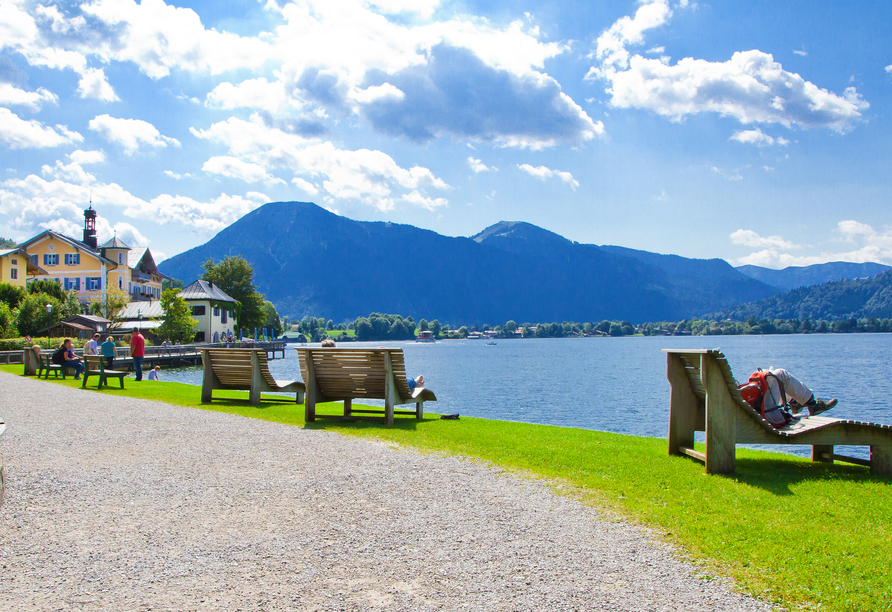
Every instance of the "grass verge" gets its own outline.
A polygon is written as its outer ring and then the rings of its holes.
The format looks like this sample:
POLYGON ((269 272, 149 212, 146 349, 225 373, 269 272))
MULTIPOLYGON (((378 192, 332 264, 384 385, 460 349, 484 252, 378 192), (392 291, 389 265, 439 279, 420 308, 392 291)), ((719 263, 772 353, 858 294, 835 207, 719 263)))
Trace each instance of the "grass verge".
MULTIPOLYGON (((434 415, 422 421, 400 417, 392 428, 365 422, 320 421, 304 423, 302 406, 282 401, 265 402, 258 408, 246 404, 247 393, 228 393, 223 400, 202 405, 198 387, 175 383, 128 380, 123 391, 114 386, 99 393, 148 399, 293 425, 391 441, 403 446, 468 456, 512 470, 567 483, 582 500, 657 529, 667 540, 684 546, 692 558, 704 565, 704 572, 732 576, 747 591, 793 608, 829 610, 892 610, 892 478, 870 478, 865 467, 813 463, 794 457, 739 448, 737 473, 732 476, 705 476, 702 465, 687 458, 667 457, 665 440, 575 429, 469 418, 443 422, 434 415)), ((21 375, 22 366, 0 366, 0 371, 21 375)), ((51 382, 80 387, 79 381, 49 378, 51 382)), ((340 407, 322 406, 320 412, 340 407)), ((95 392, 93 378, 88 388, 95 392)))

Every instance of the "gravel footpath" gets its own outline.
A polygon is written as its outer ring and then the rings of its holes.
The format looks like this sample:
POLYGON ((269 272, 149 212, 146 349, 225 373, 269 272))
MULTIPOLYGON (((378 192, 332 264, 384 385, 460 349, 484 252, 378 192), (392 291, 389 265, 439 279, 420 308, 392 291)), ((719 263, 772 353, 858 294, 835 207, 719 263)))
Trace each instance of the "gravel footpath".
POLYGON ((768 610, 768 605, 733 592, 724 582, 699 578, 696 569, 643 529, 603 518, 598 511, 553 493, 547 486, 466 460, 423 454, 378 442, 161 403, 103 395, 0 373, 0 412, 9 427, 0 441, 7 478, 6 503, 0 511, 0 610, 624 610, 768 610))

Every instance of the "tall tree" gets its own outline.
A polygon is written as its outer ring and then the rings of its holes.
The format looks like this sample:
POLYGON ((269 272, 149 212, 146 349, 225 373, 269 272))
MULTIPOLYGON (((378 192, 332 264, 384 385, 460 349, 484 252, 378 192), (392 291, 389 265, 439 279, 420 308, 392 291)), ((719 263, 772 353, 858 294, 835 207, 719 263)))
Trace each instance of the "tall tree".
POLYGON ((162 292, 161 304, 165 317, 164 321, 157 331, 158 335, 163 338, 184 343, 189 342, 193 339, 195 327, 199 324, 191 315, 191 309, 188 304, 179 294, 180 289, 167 289, 162 292))
POLYGON ((40 330, 56 323, 61 320, 61 302, 56 297, 41 293, 35 293, 24 299, 19 306, 17 320, 17 326, 20 336, 35 335, 40 330), (51 306, 50 313, 46 309, 47 305, 51 306))
POLYGON ((246 331, 263 327, 267 314, 264 309, 264 296, 256 291, 257 287, 253 283, 254 272, 252 265, 239 255, 226 257, 219 263, 215 264, 212 259, 206 260, 202 266, 205 271, 201 278, 206 281, 212 282, 222 290, 240 303, 241 307, 238 319, 238 326, 246 331))
POLYGON ((268 301, 264 301, 263 308, 264 308, 265 318, 262 327, 266 329, 270 329, 273 331, 274 337, 280 336, 283 330, 282 322, 274 305, 268 301))

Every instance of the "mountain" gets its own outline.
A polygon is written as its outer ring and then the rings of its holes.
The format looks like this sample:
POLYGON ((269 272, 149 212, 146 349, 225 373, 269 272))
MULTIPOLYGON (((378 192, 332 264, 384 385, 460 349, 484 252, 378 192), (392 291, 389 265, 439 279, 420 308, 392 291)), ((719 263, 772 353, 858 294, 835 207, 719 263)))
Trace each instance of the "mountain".
POLYGON ((238 220, 205 244, 168 259, 159 266, 164 274, 190 282, 201 275, 201 263, 209 257, 217 261, 228 255, 241 255, 255 267, 255 283, 284 316, 315 315, 342 321, 377 311, 466 324, 517 322, 628 320, 633 322, 682 319, 774 294, 777 290, 733 271, 714 272, 715 263, 692 260, 684 280, 655 264, 575 242, 527 223, 500 223, 471 238, 443 236, 428 230, 386 222, 360 222, 338 216, 310 203, 280 202, 266 204, 238 220), (704 289, 700 290, 693 280, 701 267, 704 289), (725 283, 723 292, 709 285, 713 281, 725 283))
POLYGON ((892 318, 892 270, 881 273, 872 278, 835 281, 809 287, 801 287, 784 294, 772 296, 763 300, 730 308, 709 317, 718 319, 731 319, 741 321, 751 317, 758 319, 790 319, 835 320, 855 318, 892 318))
POLYGON ((738 266, 737 270, 745 275, 772 286, 778 287, 786 290, 817 285, 832 281, 871 277, 890 269, 890 267, 882 264, 869 262, 865 263, 833 262, 802 267, 792 266, 779 270, 750 265, 738 266))

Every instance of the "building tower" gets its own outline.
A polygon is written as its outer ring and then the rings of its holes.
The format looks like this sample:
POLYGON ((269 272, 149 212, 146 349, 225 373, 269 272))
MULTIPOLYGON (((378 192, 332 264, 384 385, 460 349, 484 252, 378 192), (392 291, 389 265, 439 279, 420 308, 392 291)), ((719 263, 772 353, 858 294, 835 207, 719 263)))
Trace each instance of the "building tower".
POLYGON ((83 235, 83 243, 95 250, 97 249, 98 245, 95 228, 96 212, 91 205, 88 209, 84 210, 85 223, 83 235))

